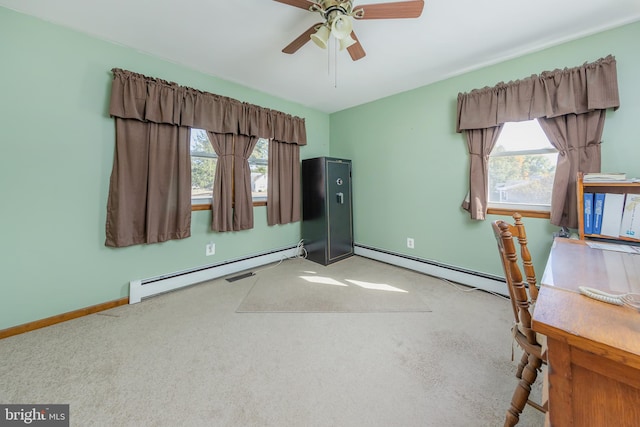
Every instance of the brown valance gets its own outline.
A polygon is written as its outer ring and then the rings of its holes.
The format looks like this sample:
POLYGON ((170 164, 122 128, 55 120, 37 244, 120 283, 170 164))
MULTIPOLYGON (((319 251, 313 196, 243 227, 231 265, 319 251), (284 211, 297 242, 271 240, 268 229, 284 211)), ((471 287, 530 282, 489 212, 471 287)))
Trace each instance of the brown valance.
POLYGON ((457 118, 457 132, 473 129, 484 129, 497 126, 502 123, 529 120, 542 117, 551 118, 569 114, 581 114, 591 111, 619 107, 616 62, 615 58, 610 55, 591 63, 587 63, 578 67, 544 72, 539 75, 533 75, 528 78, 507 83, 502 82, 491 88, 487 87, 458 95, 457 118))
POLYGON ((238 101, 234 99, 178 85, 178 84, 120 69, 114 67, 111 99, 109 112, 111 116, 161 124, 168 124, 205 129, 212 132, 223 134, 234 134, 273 139, 280 142, 302 145, 306 145, 306 131, 304 118, 296 117, 277 111, 238 101))

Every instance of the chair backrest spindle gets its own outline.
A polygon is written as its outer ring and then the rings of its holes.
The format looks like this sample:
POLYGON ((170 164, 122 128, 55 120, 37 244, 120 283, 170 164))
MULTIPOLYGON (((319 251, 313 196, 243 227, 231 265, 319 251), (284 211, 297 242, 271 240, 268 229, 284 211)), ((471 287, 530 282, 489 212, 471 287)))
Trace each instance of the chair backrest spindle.
POLYGON ((524 271, 529 287, 529 292, 532 302, 536 301, 538 296, 537 281, 530 253, 527 244, 527 239, 524 225, 521 220, 522 216, 518 213, 514 213, 515 226, 517 233, 512 233, 513 236, 517 237, 520 245, 520 253, 522 260, 524 271))
POLYGON ((527 245, 527 239, 525 230, 521 220, 521 215, 514 213, 515 224, 513 225, 501 220, 495 221, 492 225, 502 260, 507 284, 516 322, 531 344, 537 344, 536 335, 531 326, 532 310, 532 305, 537 298, 538 293, 535 272, 527 245), (523 275, 519 263, 519 258, 521 259, 526 278, 526 283, 523 279, 523 275), (518 240, 520 251, 519 257, 514 241, 514 235, 518 240))

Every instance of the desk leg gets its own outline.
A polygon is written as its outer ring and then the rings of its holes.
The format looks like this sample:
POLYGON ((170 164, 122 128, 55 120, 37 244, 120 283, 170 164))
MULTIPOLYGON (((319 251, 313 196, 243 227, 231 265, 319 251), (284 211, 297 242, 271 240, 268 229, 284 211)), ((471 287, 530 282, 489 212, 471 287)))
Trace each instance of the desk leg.
POLYGON ((574 427, 572 403, 573 405, 572 384, 571 351, 569 346, 566 342, 548 338, 547 344, 549 399, 548 405, 550 425, 552 427, 574 427))

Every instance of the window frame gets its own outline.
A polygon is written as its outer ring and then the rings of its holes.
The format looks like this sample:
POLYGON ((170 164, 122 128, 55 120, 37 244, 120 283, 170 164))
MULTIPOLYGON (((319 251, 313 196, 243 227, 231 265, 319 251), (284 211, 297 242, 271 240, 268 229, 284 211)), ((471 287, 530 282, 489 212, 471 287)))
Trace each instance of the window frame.
MULTIPOLYGON (((203 198, 204 203, 193 203, 194 199, 191 197, 191 212, 212 210, 212 197, 203 198)), ((194 152, 190 151, 190 158, 194 156, 201 158, 217 159, 218 155, 214 152, 213 153, 200 151, 194 152)), ((257 197, 252 196, 253 207, 263 206, 267 206, 267 195, 257 197)), ((252 161, 250 156, 249 164, 263 164, 268 165, 268 159, 255 159, 258 161, 252 161)), ((266 141, 268 145, 269 140, 268 138, 258 138, 266 141)), ((189 128, 193 130, 201 130, 198 128, 189 128)))
MULTIPOLYGON (((512 215, 517 212, 524 217, 543 218, 550 219, 550 214, 551 206, 528 203, 508 203, 489 201, 489 197, 487 197, 487 213, 498 215, 512 215)), ((559 151, 549 142, 551 147, 535 149, 527 149, 506 151, 489 155, 489 161, 493 158, 538 155, 553 154, 559 154, 559 151)), ((489 181, 487 178, 487 196, 490 192, 489 185, 489 181)), ((487 177, 490 171, 489 167, 490 163, 488 161, 487 166, 487 177)), ((501 135, 500 135, 494 149, 498 147, 501 135)), ((540 126, 536 118, 528 121, 535 122, 540 126)), ((513 122, 507 122, 506 124, 513 122)))

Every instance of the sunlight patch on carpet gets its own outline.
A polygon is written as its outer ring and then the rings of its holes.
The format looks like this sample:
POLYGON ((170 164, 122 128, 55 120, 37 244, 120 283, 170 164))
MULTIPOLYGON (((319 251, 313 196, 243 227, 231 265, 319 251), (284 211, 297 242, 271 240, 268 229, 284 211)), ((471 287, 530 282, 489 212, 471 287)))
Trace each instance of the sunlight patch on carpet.
POLYGON ((328 266, 323 266, 304 259, 288 260, 274 268, 258 271, 252 279, 254 284, 235 312, 431 312, 422 291, 432 278, 422 274, 391 266, 358 256, 354 256, 328 266))

